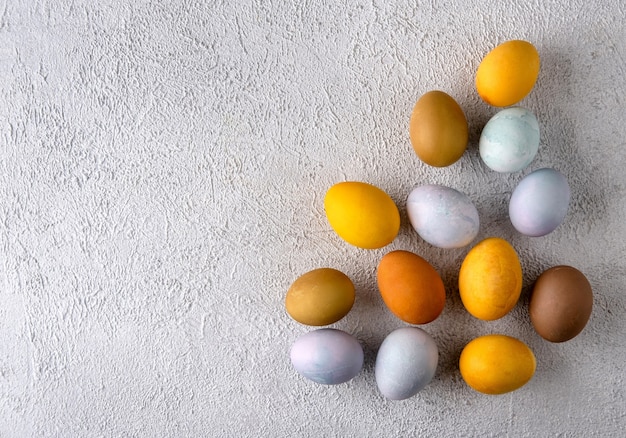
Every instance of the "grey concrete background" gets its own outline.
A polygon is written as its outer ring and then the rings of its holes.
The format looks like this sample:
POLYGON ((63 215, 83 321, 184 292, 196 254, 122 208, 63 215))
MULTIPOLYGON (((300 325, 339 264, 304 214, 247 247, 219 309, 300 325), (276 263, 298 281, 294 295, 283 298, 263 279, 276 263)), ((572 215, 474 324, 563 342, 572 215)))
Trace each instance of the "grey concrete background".
POLYGON ((552 1, 263 1, 0 1, 0 437, 310 436, 525 436, 600 437, 623 436, 626 423, 625 175, 626 41, 624 2, 552 1), (409 190, 422 183, 441 183, 465 192, 477 205, 481 220, 479 239, 494 235, 508 239, 521 254, 525 287, 519 305, 503 319, 490 323, 474 320, 462 307, 456 286, 459 265, 469 249, 441 250, 427 245, 411 230, 404 209, 409 190), (377 260, 391 249, 407 249, 422 255, 440 271, 447 288, 447 305, 440 319, 423 327, 440 345, 440 363, 433 382, 417 395, 403 402, 385 401, 376 388, 373 371, 377 348, 388 333, 402 324, 384 306, 374 283, 377 260), (536 87, 521 104, 536 113, 541 127, 540 153, 528 169, 510 176, 491 172, 481 161, 476 146, 481 128, 496 111, 479 100, 472 84, 481 57, 498 43, 515 38, 529 39, 538 48, 543 63, 536 87), (357 286, 357 300, 348 317, 334 325, 355 335, 365 349, 365 368, 352 382, 322 387, 302 379, 289 364, 289 345, 309 329, 288 318, 282 305, 287 288, 300 274, 322 265, 348 273, 357 286), (371 252, 347 246, 329 229, 321 200, 332 183, 345 180, 367 181, 387 191, 402 210, 401 234, 389 247, 371 252), (567 263, 585 272, 595 291, 593 315, 581 336, 565 344, 549 344, 533 332, 527 313, 529 287, 543 269, 567 263), (505 333, 525 341, 537 355, 538 369, 528 386, 498 398, 479 394, 466 387, 458 371, 458 357, 465 342, 485 333, 505 333), (434 169, 419 162, 408 141, 408 120, 415 101, 432 88, 446 91, 460 103, 470 123, 470 149, 450 168, 434 169), (566 220, 552 235, 534 239, 519 235, 508 222, 507 201, 517 182, 531 170, 546 166, 556 167, 567 176, 574 194, 566 220))

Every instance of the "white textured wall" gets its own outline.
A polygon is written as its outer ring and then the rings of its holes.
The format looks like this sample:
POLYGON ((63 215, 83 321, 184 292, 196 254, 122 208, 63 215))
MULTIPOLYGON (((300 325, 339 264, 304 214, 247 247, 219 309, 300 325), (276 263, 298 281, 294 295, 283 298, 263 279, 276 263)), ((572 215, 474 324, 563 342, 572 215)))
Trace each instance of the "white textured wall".
POLYGON ((398 1, 89 1, 3 0, 0 11, 0 437, 365 436, 621 436, 626 426, 626 139, 626 11, 623 1, 398 1), (332 183, 349 179, 370 182, 386 190, 402 209, 413 185, 440 182, 466 192, 476 203, 482 222, 479 238, 495 235, 509 239, 521 255, 526 288, 518 308, 501 320, 488 323, 474 320, 462 307, 455 284, 459 265, 469 248, 442 251, 427 245, 411 230, 404 212, 400 236, 387 248, 370 252, 349 247, 330 230, 323 213, 322 198, 332 183), (440 365, 432 384, 410 400, 392 403, 379 395, 372 372, 376 351, 386 334, 403 324, 386 310, 374 284, 375 267, 383 253, 400 248, 417 252, 430 261, 444 277, 448 296, 443 316, 424 327, 440 347, 440 365), (538 84, 522 104, 536 113, 542 130, 540 152, 528 170, 507 177, 488 170, 477 155, 479 131, 495 110, 478 100, 472 78, 482 56, 496 44, 515 37, 535 43, 543 60, 538 84), (322 265, 344 270, 358 286, 355 308, 335 326, 356 335, 366 351, 365 369, 350 383, 328 387, 307 382, 293 371, 287 355, 292 341, 309 329, 294 322, 284 313, 284 294, 295 277, 322 265), (528 287, 541 271, 556 264, 572 264, 587 275, 595 291, 593 316, 582 334, 566 344, 549 344, 533 332, 527 315, 528 287), (464 384, 456 367, 461 348, 473 337, 496 331, 521 338, 534 350, 539 364, 533 380, 521 390, 498 397, 476 394, 464 384), (432 89, 442 89, 460 101, 471 126, 471 145, 462 160, 447 169, 432 169, 419 162, 408 143, 408 118, 418 96, 432 89), (574 194, 564 225, 545 238, 525 238, 514 231, 507 218, 508 196, 525 172, 552 165, 567 175, 574 194))

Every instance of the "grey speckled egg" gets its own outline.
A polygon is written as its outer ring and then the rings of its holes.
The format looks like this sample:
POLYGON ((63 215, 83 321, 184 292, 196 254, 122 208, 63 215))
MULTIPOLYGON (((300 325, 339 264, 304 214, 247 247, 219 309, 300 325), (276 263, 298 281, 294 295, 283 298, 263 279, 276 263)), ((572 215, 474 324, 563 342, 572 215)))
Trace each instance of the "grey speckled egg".
POLYGON ((525 108, 515 107, 502 110, 492 117, 483 128, 479 142, 480 155, 484 163, 490 168, 498 172, 515 172, 523 169, 529 165, 537 154, 540 140, 539 124, 534 114, 525 108))
POLYGON ((424 388, 433 379, 438 363, 438 348, 432 337, 422 329, 415 327, 404 327, 393 331, 385 339, 378 350, 375 366, 375 376, 378 388, 385 397, 394 400, 402 400, 411 397, 424 388))
POLYGON ((437 247, 444 248, 458 248, 468 245, 477 236, 479 229, 479 218, 477 210, 468 196, 454 189, 439 185, 424 185, 414 189, 407 198, 407 211, 410 222, 417 233, 427 242, 437 247))

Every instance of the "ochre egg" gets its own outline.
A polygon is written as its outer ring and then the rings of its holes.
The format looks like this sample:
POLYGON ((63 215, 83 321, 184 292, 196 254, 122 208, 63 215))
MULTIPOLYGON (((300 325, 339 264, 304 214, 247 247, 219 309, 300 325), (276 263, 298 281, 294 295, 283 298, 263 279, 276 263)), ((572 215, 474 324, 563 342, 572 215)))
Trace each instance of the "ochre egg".
POLYGON ((467 384, 475 390, 487 394, 501 394, 513 391, 521 387, 530 381, 536 369, 536 359, 531 349, 521 341, 509 336, 495 334, 478 337, 467 344, 461 354, 459 363, 460 373, 467 384))
POLYGON ((540 66, 540 58, 537 50, 530 42, 519 40, 511 40, 498 45, 484 57, 478 68, 476 75, 476 88, 481 98, 487 103, 494 106, 501 107, 512 105, 523 99, 532 89, 537 79, 540 66))
POLYGON ((583 330, 591 315, 593 303, 593 295, 590 283, 582 272, 570 266, 555 266, 542 273, 535 283, 530 300, 529 308, 530 318, 535 329, 540 336, 549 341, 555 343, 568 341, 576 336, 583 330))
POLYGON ((409 129, 410 138, 414 151, 423 162, 434 167, 445 167, 454 163, 462 156, 467 147, 468 141, 468 124, 465 116, 461 108, 455 100, 444 92, 436 90, 425 93, 416 103, 411 115, 409 129))
POLYGON ((424 259, 416 254, 402 250, 397 250, 384 255, 378 266, 377 273, 377 283, 383 300, 391 312, 402 320, 411 324, 426 324, 436 319, 442 313, 445 303, 445 290, 443 282, 437 271, 424 259))
POLYGON ((330 268, 319 268, 306 273, 296 279, 287 292, 285 303, 288 314, 295 320, 305 325, 318 326, 329 325, 342 319, 351 309, 355 300, 355 288, 350 278, 340 271, 330 268))
POLYGON ((459 291, 462 302, 469 313, 481 320, 496 320, 507 314, 516 304, 520 296, 522 285, 522 270, 518 255, 515 250, 508 242, 501 238, 491 237, 482 241, 472 248, 465 258, 461 266, 459 274, 459 291))
POLYGON ((326 194, 324 201, 324 205, 327 218, 334 231, 343 239, 354 246, 367 249, 375 249, 383 247, 392 242, 398 233, 400 226, 400 216, 397 206, 387 193, 375 186, 362 182, 342 182, 331 187, 326 194))

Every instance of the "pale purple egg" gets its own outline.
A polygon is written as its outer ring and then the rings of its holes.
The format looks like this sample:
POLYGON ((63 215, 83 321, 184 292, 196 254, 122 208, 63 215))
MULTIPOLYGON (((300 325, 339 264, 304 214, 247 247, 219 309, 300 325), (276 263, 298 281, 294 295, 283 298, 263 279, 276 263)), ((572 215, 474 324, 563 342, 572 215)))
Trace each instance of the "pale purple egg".
POLYGON ((363 366, 364 357, 363 350, 360 344, 352 335, 340 330, 329 328, 324 328, 309 332, 299 337, 292 346, 290 354, 292 364, 299 374, 310 380, 322 384, 339 384, 349 381, 359 373, 363 366))
POLYGON ((570 199, 570 190, 567 180, 564 175, 552 168, 543 168, 534 171, 523 178, 513 192, 509 204, 509 216, 512 223, 519 232, 525 235, 535 237, 547 235, 556 229, 563 221, 567 213, 570 199))
POLYGON ((468 196, 454 189, 439 185, 424 185, 414 189, 409 195, 407 201, 407 213, 412 226, 419 235, 427 242, 437 247, 444 248, 459 248, 467 245, 477 236, 479 229, 479 218, 477 210, 468 196))
POLYGON ((415 327, 404 327, 391 332, 385 339, 381 345, 377 355, 375 367, 375 376, 378 388, 385 397, 394 400, 402 400, 411 397, 424 388, 434 377, 438 363, 438 348, 432 337, 422 329, 415 327))

